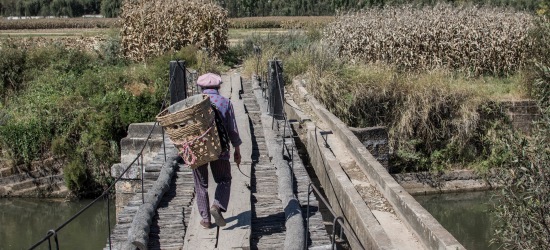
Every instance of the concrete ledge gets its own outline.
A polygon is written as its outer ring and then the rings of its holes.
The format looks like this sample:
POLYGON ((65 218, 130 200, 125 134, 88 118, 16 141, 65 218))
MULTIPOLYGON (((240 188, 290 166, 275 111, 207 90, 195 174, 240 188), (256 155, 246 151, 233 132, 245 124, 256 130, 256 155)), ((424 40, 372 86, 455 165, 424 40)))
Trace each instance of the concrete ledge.
POLYGON ((386 233, 383 229, 353 185, 350 181, 347 175, 342 169, 337 160, 327 148, 325 148, 323 140, 319 138, 318 132, 313 124, 306 124, 307 136, 307 144, 308 154, 310 155, 311 163, 315 170, 327 197, 333 209, 336 213, 344 218, 346 223, 354 232, 361 241, 361 245, 355 245, 356 243, 350 240, 352 249, 395 249, 386 233))
POLYGON ((305 98, 308 104, 316 115, 330 126, 335 136, 340 138, 348 150, 356 159, 359 166, 367 175, 370 180, 392 205, 400 219, 405 222, 410 229, 418 235, 424 245, 431 249, 465 249, 447 230, 443 228, 439 222, 429 213, 402 187, 396 182, 386 170, 368 151, 364 146, 342 121, 327 110, 317 100, 307 93, 306 89, 298 81, 294 81, 294 85, 298 88, 299 93, 305 98))
POLYGON ((302 139, 307 149, 310 159, 310 163, 314 168, 318 178, 333 209, 338 216, 342 216, 347 227, 355 233, 361 242, 358 243, 349 238, 352 249, 397 249, 392 244, 390 239, 371 211, 365 203, 355 201, 364 201, 338 162, 329 149, 325 148, 323 139, 319 140, 319 136, 316 127, 305 113, 298 109, 296 103, 291 99, 287 97, 287 105, 285 105, 285 111, 289 119, 296 119, 301 122, 301 126, 305 134, 302 139))

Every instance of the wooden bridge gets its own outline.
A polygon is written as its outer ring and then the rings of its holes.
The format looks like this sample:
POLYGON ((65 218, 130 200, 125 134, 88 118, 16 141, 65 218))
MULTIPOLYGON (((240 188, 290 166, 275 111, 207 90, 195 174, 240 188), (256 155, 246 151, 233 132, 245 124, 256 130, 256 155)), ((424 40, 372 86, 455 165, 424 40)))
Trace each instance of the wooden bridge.
MULTIPOLYGON (((142 170, 137 164, 133 173, 127 173, 135 180, 117 185, 117 192, 132 185, 134 191, 132 197, 118 201, 116 226, 104 249, 331 249, 334 240, 339 248, 352 249, 464 249, 446 230, 391 178, 380 164, 376 162, 360 142, 346 139, 351 136, 338 119, 329 113, 299 86, 286 94, 285 106, 286 114, 284 120, 274 120, 268 113, 268 104, 260 83, 250 80, 244 80, 237 71, 222 76, 221 94, 232 100, 242 141, 241 149, 242 161, 240 169, 232 162, 232 176, 231 195, 228 210, 224 215, 228 224, 222 228, 205 229, 199 224, 200 218, 194 198, 192 172, 178 160, 174 146, 167 140, 163 143, 158 132, 156 138, 157 144, 146 158, 141 160, 142 170), (144 179, 143 189, 136 179, 144 179), (148 222, 148 212, 152 216, 148 222)), ((210 174, 209 187, 211 194, 216 186, 210 174)), ((152 123, 139 126, 150 127, 152 123)), ((114 176, 120 173, 113 169, 114 176)))

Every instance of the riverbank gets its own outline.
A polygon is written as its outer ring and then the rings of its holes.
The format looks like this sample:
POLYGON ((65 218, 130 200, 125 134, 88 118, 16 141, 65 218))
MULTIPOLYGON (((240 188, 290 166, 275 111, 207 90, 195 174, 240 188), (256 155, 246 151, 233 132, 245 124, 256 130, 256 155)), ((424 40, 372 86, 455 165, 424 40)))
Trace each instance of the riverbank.
POLYGON ((499 187, 500 185, 494 181, 485 178, 477 174, 472 170, 463 170, 453 170, 442 173, 422 172, 392 174, 392 177, 408 192, 412 195, 421 195, 447 193, 459 193, 492 190, 499 187))

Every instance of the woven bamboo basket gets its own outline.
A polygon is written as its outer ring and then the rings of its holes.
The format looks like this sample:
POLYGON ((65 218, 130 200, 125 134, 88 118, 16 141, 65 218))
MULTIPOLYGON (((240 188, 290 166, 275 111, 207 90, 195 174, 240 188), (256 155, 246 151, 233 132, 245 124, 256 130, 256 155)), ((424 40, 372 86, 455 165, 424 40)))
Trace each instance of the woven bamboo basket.
POLYGON ((157 115, 156 119, 165 130, 178 150, 179 154, 188 166, 193 169, 211 161, 217 160, 221 152, 221 148, 218 134, 215 122, 215 114, 211 107, 210 99, 208 95, 200 94, 188 98, 172 105, 157 115))

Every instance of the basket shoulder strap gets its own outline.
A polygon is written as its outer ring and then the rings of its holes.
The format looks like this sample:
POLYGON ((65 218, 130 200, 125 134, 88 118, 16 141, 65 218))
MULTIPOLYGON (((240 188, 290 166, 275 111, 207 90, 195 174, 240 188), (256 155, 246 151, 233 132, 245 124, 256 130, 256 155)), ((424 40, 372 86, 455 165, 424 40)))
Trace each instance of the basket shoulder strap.
POLYGON ((211 102, 211 106, 214 112, 215 116, 216 126, 218 131, 218 135, 219 137, 222 150, 222 152, 229 151, 229 135, 227 130, 225 127, 221 113, 217 107, 213 104, 211 102))

